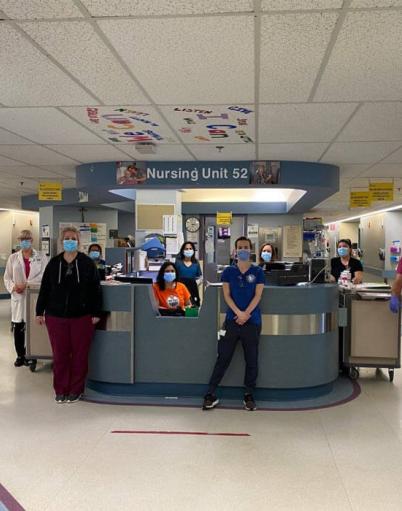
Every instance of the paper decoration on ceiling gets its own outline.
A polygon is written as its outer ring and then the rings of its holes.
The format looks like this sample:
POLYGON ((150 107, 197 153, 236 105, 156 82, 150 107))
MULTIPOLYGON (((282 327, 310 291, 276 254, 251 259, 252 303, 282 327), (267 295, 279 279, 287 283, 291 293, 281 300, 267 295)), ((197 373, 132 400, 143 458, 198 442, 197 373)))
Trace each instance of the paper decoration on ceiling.
POLYGON ((228 106, 195 107, 187 106, 180 106, 162 107, 163 112, 184 143, 243 143, 254 144, 255 120, 254 111, 248 106, 242 106, 230 105, 228 106))

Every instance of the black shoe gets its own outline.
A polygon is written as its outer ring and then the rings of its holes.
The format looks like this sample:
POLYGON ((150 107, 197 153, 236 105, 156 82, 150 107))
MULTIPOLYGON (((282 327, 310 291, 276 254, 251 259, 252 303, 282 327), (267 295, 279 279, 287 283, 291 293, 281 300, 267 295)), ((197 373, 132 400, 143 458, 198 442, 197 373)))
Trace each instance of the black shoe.
POLYGON ((65 403, 66 401, 66 396, 63 394, 59 395, 59 394, 55 396, 55 399, 56 403, 61 404, 61 403, 65 403))
POLYGON ((257 408, 252 394, 245 394, 244 397, 243 401, 244 409, 248 411, 255 411, 257 408))
POLYGON ((205 395, 202 408, 203 410, 207 410, 212 409, 218 405, 219 401, 219 399, 214 395, 210 393, 209 393, 205 395))
POLYGON ((69 394, 66 398, 66 402, 69 403, 73 403, 79 401, 81 398, 82 394, 69 394))
POLYGON ((15 368, 16 367, 20 367, 24 365, 25 365, 25 359, 26 361, 25 357, 17 357, 14 363, 15 368))

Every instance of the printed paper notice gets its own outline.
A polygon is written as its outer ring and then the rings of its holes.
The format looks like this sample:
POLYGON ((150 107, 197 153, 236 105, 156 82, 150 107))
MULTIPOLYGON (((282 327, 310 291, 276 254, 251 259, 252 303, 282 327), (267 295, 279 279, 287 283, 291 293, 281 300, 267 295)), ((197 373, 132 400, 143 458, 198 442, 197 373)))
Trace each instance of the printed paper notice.
POLYGON ((283 258, 298 258, 302 256, 302 231, 301 226, 295 225, 288 225, 283 227, 283 258))

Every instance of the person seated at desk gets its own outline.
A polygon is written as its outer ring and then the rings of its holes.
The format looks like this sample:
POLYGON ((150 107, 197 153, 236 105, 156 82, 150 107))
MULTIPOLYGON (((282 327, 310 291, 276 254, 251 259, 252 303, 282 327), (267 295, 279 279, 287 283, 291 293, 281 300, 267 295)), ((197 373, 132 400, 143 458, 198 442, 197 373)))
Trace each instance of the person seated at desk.
POLYGON ((259 266, 263 268, 264 269, 268 269, 267 267, 270 263, 275 261, 276 259, 275 250, 272 244, 268 243, 267 243, 263 245, 262 246, 260 250, 259 262, 259 266))
POLYGON ((195 245, 191 242, 185 242, 182 246, 175 262, 177 270, 177 279, 187 287, 191 295, 191 301, 193 305, 200 306, 200 298, 198 290, 198 285, 202 277, 202 271, 199 262, 195 257, 195 245))
POLYGON ((157 301, 159 305, 159 312, 163 315, 179 316, 184 315, 185 306, 191 306, 191 296, 186 286, 182 283, 177 281, 177 269, 175 264, 168 261, 165 261, 162 265, 158 273, 156 281, 153 285, 153 290, 157 301))
POLYGON ((90 258, 94 261, 95 265, 97 268, 100 280, 105 280, 106 276, 106 261, 101 258, 102 254, 102 249, 100 245, 96 243, 94 243, 89 246, 88 250, 88 254, 90 258))
POLYGON ((350 239, 342 239, 338 241, 337 250, 339 257, 335 257, 331 259, 331 279, 333 282, 337 282, 342 272, 346 270, 349 270, 351 274, 351 279, 354 284, 360 284, 363 280, 363 266, 359 260, 351 256, 352 246, 350 239))

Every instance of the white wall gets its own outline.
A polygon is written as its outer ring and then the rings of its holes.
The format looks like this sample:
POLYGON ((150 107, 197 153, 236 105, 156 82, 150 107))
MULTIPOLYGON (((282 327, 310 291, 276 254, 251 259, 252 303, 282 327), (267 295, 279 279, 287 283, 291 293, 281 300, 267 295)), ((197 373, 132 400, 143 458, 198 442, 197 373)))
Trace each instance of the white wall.
POLYGON ((390 259, 390 253, 389 249, 393 242, 398 240, 402 242, 402 211, 392 211, 384 214, 385 243, 385 270, 391 270, 395 269, 395 265, 391 264, 390 259))
POLYGON ((355 222, 341 222, 339 225, 339 239, 350 239, 352 243, 358 243, 359 239, 359 221, 355 222))
POLYGON ((6 210, 4 211, 0 211, 0 266, 4 266, 4 260, 6 260, 11 253, 12 249, 17 245, 17 239, 21 231, 25 229, 32 231, 34 240, 34 248, 38 249, 39 243, 39 214, 36 212, 31 212, 12 210, 6 210))
POLYGON ((361 218, 360 223, 361 248, 363 251, 363 260, 364 266, 375 268, 377 270, 384 270, 384 262, 379 259, 378 253, 379 249, 385 247, 385 230, 384 226, 385 222, 385 214, 382 213, 361 218))

